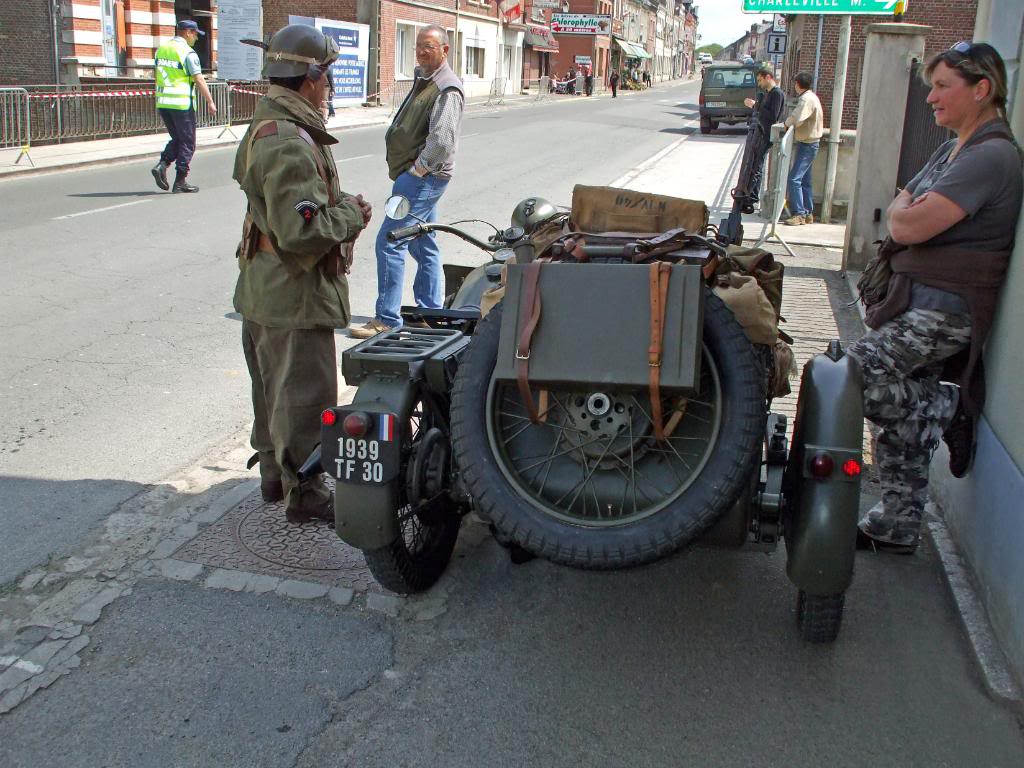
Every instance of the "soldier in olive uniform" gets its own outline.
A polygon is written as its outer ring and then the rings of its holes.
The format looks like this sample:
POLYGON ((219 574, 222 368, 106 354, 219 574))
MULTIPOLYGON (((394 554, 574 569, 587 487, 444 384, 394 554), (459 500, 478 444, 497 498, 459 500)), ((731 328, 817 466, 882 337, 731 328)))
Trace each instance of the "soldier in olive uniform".
POLYGON ((234 296, 234 307, 243 317, 243 349, 251 378, 255 420, 251 440, 260 467, 263 498, 268 501, 285 500, 289 522, 304 522, 312 518, 333 519, 333 500, 321 476, 300 482, 296 472, 318 443, 320 411, 337 403, 337 368, 333 328, 345 328, 350 320, 346 253, 371 217, 369 204, 341 192, 337 170, 329 146, 337 142, 325 129, 320 109, 329 81, 328 67, 339 53, 333 41, 311 26, 289 25, 275 34, 269 43, 264 74, 272 84, 258 104, 252 122, 236 153, 233 176, 247 196, 248 209, 238 254, 240 271, 234 296))

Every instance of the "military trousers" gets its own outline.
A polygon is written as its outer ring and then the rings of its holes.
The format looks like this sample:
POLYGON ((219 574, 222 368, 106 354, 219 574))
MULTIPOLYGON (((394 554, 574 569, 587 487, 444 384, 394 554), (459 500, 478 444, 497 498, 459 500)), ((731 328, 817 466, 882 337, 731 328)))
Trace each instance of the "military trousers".
POLYGON ((300 483, 296 473, 320 441, 320 414, 326 408, 337 404, 337 370, 334 334, 331 328, 305 329, 270 328, 243 318, 242 329, 244 353, 251 379, 254 420, 250 445, 258 452, 262 480, 282 480, 287 510, 298 511, 320 505, 331 496, 321 475, 300 483))
POLYGON ((911 309, 866 334, 849 348, 847 353, 858 361, 864 375, 864 416, 880 428, 875 445, 875 459, 882 485, 882 502, 860 521, 861 530, 873 538, 889 543, 914 545, 918 542, 927 494, 929 463, 942 434, 952 419, 958 399, 957 387, 939 381, 945 361, 969 346, 971 327, 970 315, 911 309))

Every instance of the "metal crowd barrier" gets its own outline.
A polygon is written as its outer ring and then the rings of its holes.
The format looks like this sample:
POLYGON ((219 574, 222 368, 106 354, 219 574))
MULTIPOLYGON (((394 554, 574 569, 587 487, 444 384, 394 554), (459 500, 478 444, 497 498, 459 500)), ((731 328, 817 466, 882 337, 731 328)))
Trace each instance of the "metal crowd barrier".
POLYGON ((18 164, 23 156, 34 166, 30 155, 31 137, 31 118, 27 92, 24 88, 4 87, 0 89, 0 149, 19 149, 19 154, 14 164, 18 164))
MULTIPOLYGON (((25 122, 30 127, 27 138, 34 143, 59 143, 64 141, 114 137, 159 132, 165 127, 155 107, 155 86, 151 80, 116 84, 106 83, 71 86, 65 85, 31 85, 19 90, 24 91, 27 102, 25 122)), ((224 126, 224 131, 233 134, 230 126, 251 121, 257 100, 266 92, 267 83, 261 82, 209 81, 208 85, 217 110, 216 115, 211 114, 202 96, 198 98, 197 127, 224 126)))
POLYGON ((486 105, 499 105, 503 103, 508 81, 506 78, 494 78, 491 83, 486 105))

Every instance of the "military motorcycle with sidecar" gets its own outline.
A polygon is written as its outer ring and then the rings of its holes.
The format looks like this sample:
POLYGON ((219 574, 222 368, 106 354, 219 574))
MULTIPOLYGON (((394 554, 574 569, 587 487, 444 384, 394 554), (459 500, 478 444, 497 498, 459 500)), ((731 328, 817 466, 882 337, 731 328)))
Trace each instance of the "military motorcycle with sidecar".
MULTIPOLYGON (((804 366, 791 440, 785 416, 770 411, 771 350, 751 341, 729 308, 708 285, 717 268, 733 256, 707 225, 707 210, 687 227, 652 227, 651 232, 579 232, 578 222, 537 197, 518 204, 511 225, 483 241, 456 226, 419 222, 391 231, 392 240, 451 233, 491 255, 488 263, 474 268, 445 265, 448 296, 442 309, 402 308, 406 325, 367 340, 342 353, 342 376, 358 388, 352 403, 323 411, 321 444, 301 473, 324 471, 336 480, 336 532, 343 541, 363 551, 372 574, 384 587, 399 593, 419 593, 435 584, 451 558, 463 516, 473 509, 517 559, 535 555, 564 565, 592 569, 622 569, 662 559, 695 541, 770 551, 785 539, 788 576, 797 588, 797 629, 808 642, 832 642, 839 632, 846 590, 852 580, 862 458, 862 400, 860 370, 835 341, 804 366), (551 222, 562 223, 552 239, 551 222)), ((613 190, 614 203, 636 210, 636 198, 656 209, 672 198, 613 190)), ((385 209, 390 218, 406 218, 408 201, 392 197, 385 209)))

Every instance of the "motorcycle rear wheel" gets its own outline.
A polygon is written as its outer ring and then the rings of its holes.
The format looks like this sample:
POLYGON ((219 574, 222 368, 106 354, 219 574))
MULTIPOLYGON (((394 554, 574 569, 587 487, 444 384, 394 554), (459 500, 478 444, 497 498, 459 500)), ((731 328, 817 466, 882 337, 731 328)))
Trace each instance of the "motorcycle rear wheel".
POLYGON ((654 441, 647 394, 608 386, 596 391, 549 391, 547 419, 539 424, 531 423, 514 384, 493 380, 502 312, 500 303, 481 323, 462 359, 452 395, 452 443, 463 480, 480 513, 491 521, 502 536, 532 553, 556 562, 580 568, 617 569, 654 561, 684 546, 716 520, 747 488, 758 458, 765 411, 764 376, 745 333, 723 303, 708 291, 705 301, 701 391, 689 398, 663 397, 663 412, 668 420, 677 412, 676 425, 664 443, 654 441))
MULTIPOLYGON (((389 544, 381 548, 362 551, 374 579, 388 590, 400 594, 412 594, 427 590, 440 578, 452 556, 462 517, 457 506, 446 494, 443 481, 437 480, 428 495, 438 497, 427 512, 416 512, 424 508, 409 494, 410 477, 413 467, 423 464, 423 456, 417 463, 417 454, 430 440, 443 424, 436 408, 422 398, 416 401, 403 425, 401 456, 402 461, 401 486, 397 511, 399 535, 389 544)), ((449 437, 441 430, 445 444, 449 437)), ((447 443, 442 448, 447 458, 447 443)))

